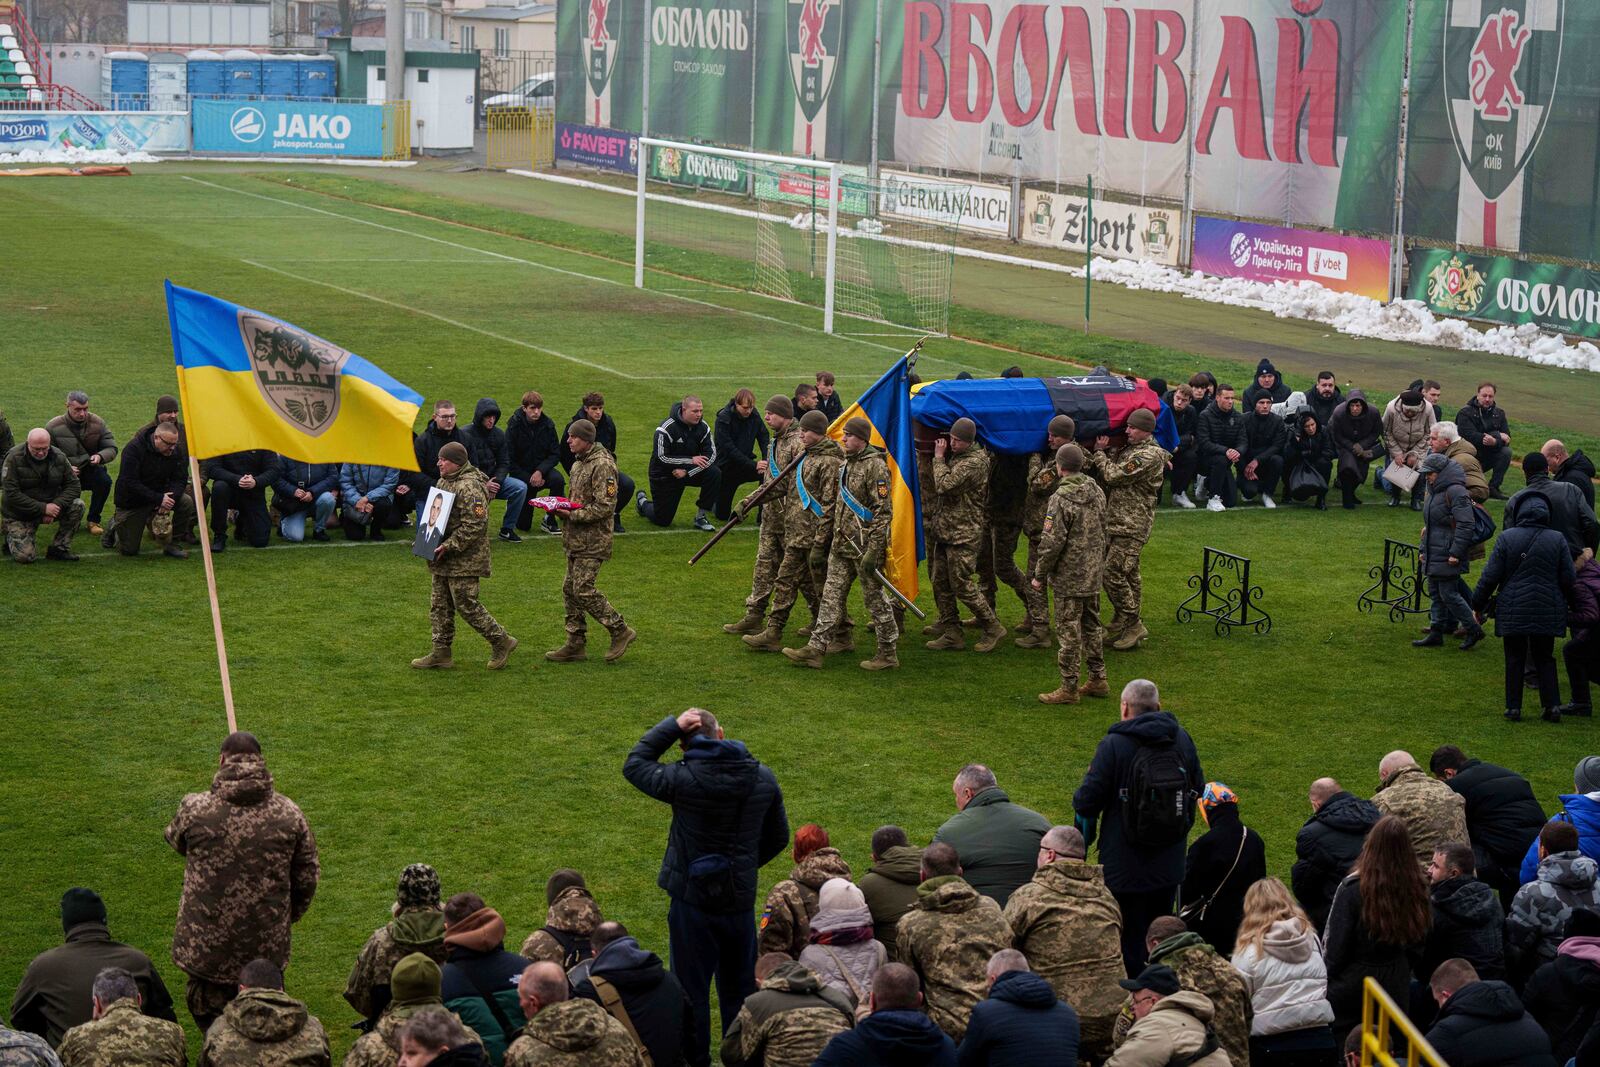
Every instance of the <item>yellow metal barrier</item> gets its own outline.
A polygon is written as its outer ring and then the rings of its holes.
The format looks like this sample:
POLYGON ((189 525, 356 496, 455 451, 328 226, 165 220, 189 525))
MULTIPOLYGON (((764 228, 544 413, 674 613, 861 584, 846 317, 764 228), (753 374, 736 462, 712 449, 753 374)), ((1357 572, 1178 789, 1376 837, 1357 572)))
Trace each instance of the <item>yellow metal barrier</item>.
POLYGON ((552 166, 554 159, 554 115, 550 110, 519 106, 515 107, 489 107, 486 114, 488 130, 487 165, 492 168, 507 169, 526 169, 552 166))
POLYGON ((383 105, 383 150, 382 159, 387 160, 405 160, 411 157, 411 107, 408 99, 397 101, 385 101, 383 105))
POLYGON ((1364 980, 1362 1031, 1361 1067, 1418 1067, 1421 1063, 1433 1067, 1448 1067, 1444 1060, 1375 980, 1369 977, 1364 980), (1396 1059, 1391 1052, 1393 1036, 1404 1037, 1406 1044, 1404 1059, 1396 1059))
POLYGON ((555 131, 554 111, 547 108, 535 111, 532 141, 532 163, 535 168, 554 166, 555 131))

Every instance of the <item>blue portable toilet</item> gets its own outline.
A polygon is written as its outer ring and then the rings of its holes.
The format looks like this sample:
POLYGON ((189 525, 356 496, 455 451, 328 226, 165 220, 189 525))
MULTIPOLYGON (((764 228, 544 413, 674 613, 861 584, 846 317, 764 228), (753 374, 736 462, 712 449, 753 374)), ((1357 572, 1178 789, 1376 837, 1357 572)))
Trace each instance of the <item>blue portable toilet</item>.
POLYGON ((304 98, 319 98, 330 99, 336 97, 337 61, 333 55, 323 54, 297 57, 298 78, 298 95, 304 98))
POLYGON ((200 49, 187 52, 187 91, 191 98, 214 98, 226 95, 225 62, 221 54, 213 50, 200 49))
POLYGON ((244 49, 233 49, 223 53, 225 93, 229 98, 255 97, 262 95, 262 66, 261 57, 258 53, 244 49))
POLYGON ((269 97, 293 97, 298 95, 298 57, 284 54, 268 54, 260 57, 261 77, 261 93, 269 97))
POLYGON ((101 70, 101 100, 111 110, 148 110, 149 84, 149 60, 144 53, 129 51, 113 51, 103 54, 101 70))

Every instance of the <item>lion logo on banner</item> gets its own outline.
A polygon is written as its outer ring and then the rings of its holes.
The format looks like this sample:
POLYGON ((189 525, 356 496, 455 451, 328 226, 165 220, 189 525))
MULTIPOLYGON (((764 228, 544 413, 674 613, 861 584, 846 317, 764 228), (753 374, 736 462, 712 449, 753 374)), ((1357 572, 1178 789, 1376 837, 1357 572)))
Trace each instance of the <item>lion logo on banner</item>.
POLYGON ((1427 285, 1428 302, 1434 309, 1456 315, 1470 315, 1476 313, 1482 303, 1486 280, 1470 260, 1463 261, 1458 255, 1438 264, 1428 276, 1427 285))

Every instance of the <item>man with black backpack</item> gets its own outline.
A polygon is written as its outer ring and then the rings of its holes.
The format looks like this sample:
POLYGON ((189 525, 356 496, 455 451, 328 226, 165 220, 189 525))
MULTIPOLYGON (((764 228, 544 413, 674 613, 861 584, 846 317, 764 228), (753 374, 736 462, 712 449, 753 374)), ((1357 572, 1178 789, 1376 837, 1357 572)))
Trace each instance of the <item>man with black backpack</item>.
POLYGON ((1159 690, 1153 681, 1138 678, 1126 684, 1121 695, 1121 720, 1107 729, 1073 798, 1075 822, 1089 844, 1101 833, 1099 857, 1105 868, 1106 882, 1122 912, 1122 949, 1128 974, 1139 974, 1148 955, 1142 938, 1153 918, 1171 913, 1185 871, 1186 842, 1205 779, 1193 741, 1171 713, 1160 710, 1159 690))

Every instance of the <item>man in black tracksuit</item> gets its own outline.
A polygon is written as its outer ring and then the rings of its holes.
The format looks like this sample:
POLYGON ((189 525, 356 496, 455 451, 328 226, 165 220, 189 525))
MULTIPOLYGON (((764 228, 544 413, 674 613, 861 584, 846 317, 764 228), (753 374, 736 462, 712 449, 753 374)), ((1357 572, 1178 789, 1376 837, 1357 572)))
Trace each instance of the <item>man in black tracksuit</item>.
POLYGON ((755 991, 756 932, 753 914, 759 869, 788 848, 789 830, 780 789, 772 771, 754 759, 742 743, 726 739, 714 716, 697 708, 653 726, 631 750, 622 773, 635 788, 673 808, 667 846, 657 884, 669 894, 670 969, 683 986, 694 1011, 693 1045, 684 1051, 691 1064, 708 1062, 710 985, 715 978, 724 1034, 747 996, 755 991), (681 742, 684 758, 674 763, 661 763, 661 756, 681 742))
POLYGON ((270 536, 270 523, 266 499, 266 490, 278 461, 277 454, 269 450, 256 449, 216 456, 203 462, 202 475, 213 482, 210 496, 212 543, 212 552, 220 552, 226 548, 229 510, 236 512, 235 537, 255 548, 267 547, 270 536))
POLYGON ((1234 505, 1238 496, 1232 467, 1240 458, 1246 445, 1244 419, 1235 406, 1232 386, 1219 385, 1212 403, 1201 411, 1197 419, 1197 437, 1199 444, 1201 474, 1205 477, 1207 494, 1221 503, 1207 506, 1215 510, 1234 505))
POLYGON ((1287 427, 1282 417, 1272 411, 1273 401, 1268 393, 1257 395, 1254 411, 1245 416, 1245 447, 1241 454, 1240 487, 1245 496, 1253 498, 1259 495, 1267 507, 1275 506, 1273 497, 1283 471, 1287 444, 1287 427))
POLYGON ((709 532, 716 530, 707 514, 715 505, 721 482, 721 471, 717 464, 717 449, 711 429, 703 421, 703 402, 691 394, 672 406, 671 414, 655 430, 649 468, 650 495, 637 492, 636 503, 641 516, 658 526, 670 526, 684 491, 691 486, 699 490, 694 527, 709 532))
POLYGON ((402 472, 389 522, 392 529, 404 524, 407 513, 425 503, 429 491, 437 483, 438 473, 437 462, 440 449, 447 443, 454 441, 462 444, 472 454, 465 435, 458 425, 455 405, 449 400, 435 401, 434 415, 422 432, 414 437, 414 453, 420 470, 413 472, 402 472))
MULTIPOLYGON (((510 475, 526 484, 529 501, 543 491, 552 496, 562 496, 566 481, 558 467, 561 457, 561 443, 554 420, 544 413, 544 400, 537 391, 530 390, 523 395, 519 408, 510 417, 505 427, 510 457, 510 475)), ((533 508, 525 506, 514 522, 518 530, 527 531, 532 527, 533 508)), ((556 534, 562 532, 552 513, 546 513, 540 527, 547 533, 556 534)))
POLYGON ((762 415, 756 412, 756 399, 751 389, 743 388, 716 414, 713 435, 717 464, 720 470, 720 482, 714 513, 718 521, 727 521, 730 517, 733 498, 741 485, 761 480, 756 464, 764 458, 768 448, 769 434, 762 415))
MULTIPOLYGON (((614 420, 606 413, 603 393, 591 392, 584 396, 580 407, 569 420, 560 438, 560 465, 569 475, 576 460, 567 443, 572 423, 585 418, 594 424, 596 431, 596 443, 605 447, 615 459, 619 454, 617 450, 617 430, 614 420)), ((620 516, 626 505, 635 499, 635 481, 619 468, 618 473, 617 513, 614 518, 613 533, 624 533, 620 516)))
POLYGON ((1508 422, 1505 413, 1496 403, 1496 387, 1491 383, 1483 383, 1479 387, 1473 399, 1458 410, 1456 422, 1461 439, 1468 441, 1475 448, 1479 462, 1488 477, 1491 499, 1506 499, 1500 488, 1512 457, 1511 453, 1508 422))

